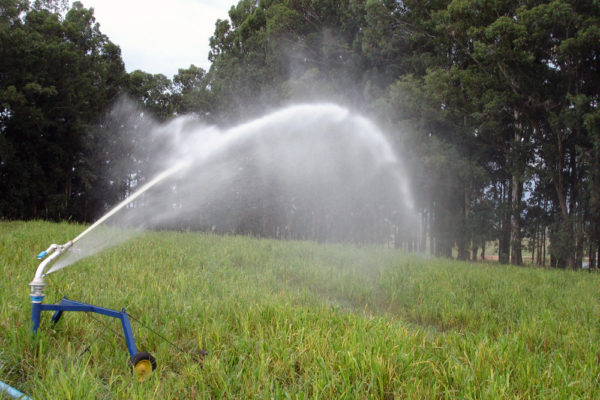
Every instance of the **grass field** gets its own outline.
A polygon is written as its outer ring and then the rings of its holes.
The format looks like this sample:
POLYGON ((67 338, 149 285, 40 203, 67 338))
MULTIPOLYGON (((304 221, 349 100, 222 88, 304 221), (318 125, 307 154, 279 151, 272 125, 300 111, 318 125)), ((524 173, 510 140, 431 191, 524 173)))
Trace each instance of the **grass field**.
POLYGON ((29 285, 38 263, 35 255, 52 243, 64 243, 82 231, 84 226, 41 222, 0 222, 0 379, 36 399, 124 399, 265 398, 324 399, 353 398, 401 399, 600 398, 600 274, 462 263, 403 254, 388 249, 280 241, 190 233, 148 233, 53 274, 47 277, 46 303, 58 302, 63 297, 127 311, 185 351, 181 352, 133 320, 132 324, 138 348, 155 355, 159 367, 147 382, 138 382, 128 368, 128 355, 118 321, 82 313, 68 313, 53 327, 50 313, 43 314, 39 333, 34 339, 30 332, 29 285), (199 349, 209 352, 200 363, 199 349))

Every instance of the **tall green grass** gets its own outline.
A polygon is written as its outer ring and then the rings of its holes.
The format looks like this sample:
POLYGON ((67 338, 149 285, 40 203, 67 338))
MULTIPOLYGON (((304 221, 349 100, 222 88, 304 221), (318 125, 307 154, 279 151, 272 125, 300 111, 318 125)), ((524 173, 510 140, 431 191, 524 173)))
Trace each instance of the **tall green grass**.
POLYGON ((82 313, 66 313, 55 327, 45 313, 37 337, 30 334, 28 286, 38 263, 34 256, 52 242, 63 243, 81 232, 84 226, 41 222, 1 222, 0 227, 0 379, 37 399, 92 399, 291 398, 295 399, 380 398, 464 398, 473 399, 522 398, 559 399, 600 397, 600 277, 596 274, 454 262, 409 255, 382 248, 277 241, 193 233, 151 232, 52 274, 47 277, 46 303, 58 302, 62 296, 128 312, 166 337, 184 351, 180 351, 132 320, 138 350, 150 351, 158 360, 158 368, 149 380, 140 384, 130 372, 127 351, 118 321, 82 313), (209 351, 202 361, 198 350, 209 351))

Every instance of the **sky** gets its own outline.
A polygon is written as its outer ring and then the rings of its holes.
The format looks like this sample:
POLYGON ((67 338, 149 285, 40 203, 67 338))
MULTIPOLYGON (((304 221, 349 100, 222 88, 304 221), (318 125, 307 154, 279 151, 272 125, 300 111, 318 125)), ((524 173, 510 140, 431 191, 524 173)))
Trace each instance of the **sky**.
POLYGON ((92 7, 101 32, 109 37, 112 42, 120 46, 127 73, 137 69, 154 74, 161 73, 171 79, 177 72, 179 68, 187 68, 192 64, 207 70, 210 65, 208 59, 209 39, 214 32, 216 19, 228 19, 228 9, 238 0, 172 0, 168 1, 130 0, 81 0, 85 7, 92 7))

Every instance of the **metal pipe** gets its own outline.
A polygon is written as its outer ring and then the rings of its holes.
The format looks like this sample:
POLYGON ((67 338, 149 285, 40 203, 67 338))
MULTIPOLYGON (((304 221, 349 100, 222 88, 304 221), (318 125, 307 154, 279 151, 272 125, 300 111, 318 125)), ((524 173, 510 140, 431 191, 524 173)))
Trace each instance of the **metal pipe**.
POLYGON ((43 273, 46 266, 52 262, 73 245, 74 241, 73 240, 61 245, 52 244, 46 251, 39 254, 37 258, 42 258, 48 254, 50 254, 50 256, 43 260, 38 267, 35 274, 34 282, 36 278, 43 278, 43 273))
MULTIPOLYGON (((40 324, 40 323, 42 307, 41 299, 38 301, 32 301, 31 325, 32 331, 36 334, 40 324)), ((43 300, 43 295, 42 298, 43 300)))
POLYGON ((28 396, 27 396, 11 386, 1 381, 0 382, 0 394, 3 395, 5 394, 11 397, 16 399, 27 400, 33 400, 28 396))
POLYGON ((63 298, 58 304, 50 304, 32 303, 32 318, 33 330, 36 331, 39 325, 39 318, 41 311, 55 311, 52 320, 56 324, 59 320, 64 312, 90 312, 120 319, 128 351, 131 357, 138 353, 129 318, 125 309, 119 311, 67 299, 63 298))

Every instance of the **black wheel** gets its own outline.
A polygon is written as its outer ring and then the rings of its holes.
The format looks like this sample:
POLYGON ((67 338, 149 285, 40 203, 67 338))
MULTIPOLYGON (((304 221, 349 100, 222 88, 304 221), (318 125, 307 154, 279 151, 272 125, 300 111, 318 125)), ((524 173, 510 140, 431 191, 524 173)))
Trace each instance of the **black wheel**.
POLYGON ((137 375, 139 381, 143 381, 147 379, 156 368, 157 364, 155 359, 150 353, 144 352, 139 352, 130 358, 130 364, 133 368, 133 372, 137 375))

